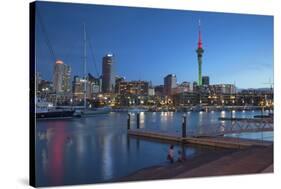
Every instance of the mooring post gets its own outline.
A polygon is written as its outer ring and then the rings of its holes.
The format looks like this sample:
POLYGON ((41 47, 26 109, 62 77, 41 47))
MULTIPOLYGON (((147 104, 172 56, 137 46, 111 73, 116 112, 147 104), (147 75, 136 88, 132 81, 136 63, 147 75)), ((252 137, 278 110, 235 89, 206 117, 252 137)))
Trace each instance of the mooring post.
POLYGON ((127 129, 130 130, 130 121, 131 117, 129 113, 128 112, 127 125, 127 129))
POLYGON ((182 137, 185 138, 186 136, 186 115, 183 115, 182 128, 182 137))
POLYGON ((140 127, 140 113, 137 113, 137 129, 141 128, 140 127))

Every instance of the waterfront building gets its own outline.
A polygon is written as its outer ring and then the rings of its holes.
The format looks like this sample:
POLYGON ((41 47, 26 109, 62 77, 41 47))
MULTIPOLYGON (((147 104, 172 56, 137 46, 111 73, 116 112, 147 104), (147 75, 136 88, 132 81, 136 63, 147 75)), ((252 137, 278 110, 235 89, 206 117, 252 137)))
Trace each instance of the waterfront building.
POLYGON ((202 85, 206 85, 206 86, 210 85, 210 81, 209 76, 202 76, 202 85))
POLYGON ((50 81, 44 80, 42 79, 38 85, 38 89, 37 87, 38 92, 43 93, 49 93, 53 92, 53 83, 50 81))
POLYGON ((101 91, 100 83, 101 84, 100 78, 97 78, 93 76, 89 73, 88 72, 87 83, 88 81, 87 90, 87 96, 88 98, 92 98, 94 93, 95 94, 102 92, 101 91))
POLYGON ((198 46, 196 51, 197 55, 198 63, 198 86, 201 86, 202 84, 202 58, 204 50, 203 51, 202 40, 201 34, 200 23, 200 19, 199 21, 199 33, 198 46))
POLYGON ((58 60, 55 62, 53 74, 53 78, 54 92, 57 94, 65 94, 70 92, 71 90, 70 80, 71 76, 71 70, 70 66, 67 65, 62 62, 64 61, 58 60))
POLYGON ((175 106, 188 106, 195 105, 199 104, 199 97, 197 93, 185 92, 181 93, 180 93, 173 95, 173 102, 175 106))
POLYGON ((120 76, 116 76, 115 79, 115 93, 120 94, 120 83, 124 81, 125 81, 125 77, 120 76))
POLYGON ((164 79, 164 95, 170 96, 172 95, 174 91, 177 86, 176 81, 176 75, 174 74, 171 74, 167 75, 164 79))
POLYGON ((142 81, 138 80, 140 81, 123 81, 119 83, 119 90, 120 94, 125 95, 148 95, 149 83, 146 81, 142 81))
POLYGON ((113 55, 111 54, 107 54, 103 57, 102 68, 102 92, 105 93, 111 93, 115 91, 115 83, 114 66, 113 55))
POLYGON ((273 89, 271 88, 265 88, 253 89, 249 88, 251 89, 242 89, 240 93, 243 94, 265 94, 263 95, 273 94, 273 89))
POLYGON ((209 85, 209 89, 210 93, 215 94, 234 94, 236 93, 236 89, 235 85, 231 84, 218 84, 214 85, 209 85))
POLYGON ((159 85, 154 87, 155 95, 158 96, 163 96, 164 94, 164 85, 159 85))
POLYGON ((154 96, 155 94, 155 90, 152 84, 152 81, 149 82, 148 92, 148 96, 154 96))
POLYGON ((84 98, 85 84, 86 81, 86 98, 89 99, 93 98, 94 95, 101 92, 100 89, 100 79, 98 78, 96 78, 89 73, 86 79, 84 77, 74 76, 73 82, 72 85, 72 90, 74 99, 81 100, 85 99, 84 98))
POLYGON ((154 96, 155 94, 155 89, 153 87, 149 87, 148 92, 149 97, 150 96, 154 96))
POLYGON ((192 92, 197 92, 198 90, 198 84, 195 80, 192 85, 192 92))
POLYGON ((269 107, 273 107, 273 93, 268 89, 269 90, 264 90, 254 89, 255 92, 254 93, 251 89, 249 90, 244 90, 236 94, 236 103, 238 103, 240 105, 251 105, 269 107))
POLYGON ((85 80, 82 78, 78 76, 74 76, 73 82, 72 83, 73 91, 73 95, 74 99, 77 99, 82 100, 84 97, 84 86, 85 80))
POLYGON ((182 93, 187 92, 191 92, 190 86, 190 82, 183 82, 177 86, 176 89, 175 91, 174 89, 174 94, 182 93))

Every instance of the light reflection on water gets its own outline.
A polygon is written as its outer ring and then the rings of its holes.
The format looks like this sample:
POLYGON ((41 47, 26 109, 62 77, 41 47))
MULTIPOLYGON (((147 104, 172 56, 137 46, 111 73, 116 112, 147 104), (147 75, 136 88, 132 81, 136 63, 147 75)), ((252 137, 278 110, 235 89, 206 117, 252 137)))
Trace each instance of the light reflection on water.
MULTIPOLYGON (((39 186, 45 186, 71 184, 94 183, 110 181, 127 175, 143 168, 156 165, 167 164, 166 158, 169 144, 146 140, 141 140, 127 136, 127 113, 110 113, 110 114, 78 119, 66 120, 54 120, 38 121, 36 128, 36 168, 37 182, 39 186)), ((147 112, 140 114, 140 128, 170 132, 181 132, 182 113, 171 112, 153 113, 147 112)), ((217 124, 219 116, 230 116, 230 112, 204 112, 200 113, 196 112, 187 112, 187 126, 188 130, 199 130, 211 124, 217 124)), ((212 150, 203 148, 189 146, 183 147, 176 145, 174 151, 183 150, 188 158, 198 155, 203 151, 212 150)), ((256 114, 252 112, 235 112, 236 117, 250 117, 256 114)), ((131 116, 131 127, 136 129, 136 114, 131 116)))

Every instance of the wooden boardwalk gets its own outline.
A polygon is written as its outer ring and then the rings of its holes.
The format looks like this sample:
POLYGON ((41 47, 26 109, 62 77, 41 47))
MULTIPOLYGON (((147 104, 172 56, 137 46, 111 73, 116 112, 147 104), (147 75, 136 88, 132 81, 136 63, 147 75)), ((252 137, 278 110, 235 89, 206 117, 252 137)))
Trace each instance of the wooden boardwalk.
POLYGON ((175 133, 170 133, 157 131, 152 131, 141 129, 130 129, 132 130, 128 130, 128 135, 131 136, 143 138, 160 140, 165 141, 176 142, 180 142, 189 144, 206 145, 206 146, 219 147, 225 148, 240 149, 247 148, 253 146, 270 146, 274 143, 268 141, 252 140, 248 139, 244 139, 225 137, 192 137, 188 136, 186 137, 182 137, 179 135, 175 133))

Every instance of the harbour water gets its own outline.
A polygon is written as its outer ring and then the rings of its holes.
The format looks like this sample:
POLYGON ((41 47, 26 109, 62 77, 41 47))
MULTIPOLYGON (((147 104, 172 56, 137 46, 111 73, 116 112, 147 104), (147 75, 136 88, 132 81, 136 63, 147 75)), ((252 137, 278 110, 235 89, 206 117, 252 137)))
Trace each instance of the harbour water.
MULTIPOLYGON (((36 126, 36 181, 39 186, 45 186, 110 182, 128 175, 134 172, 147 167, 170 164, 167 160, 167 154, 170 144, 156 141, 144 140, 127 137, 127 113, 117 112, 110 112, 112 113, 90 117, 64 120, 51 120, 37 121, 36 126)), ((172 112, 146 112, 140 114, 140 128, 154 130, 158 130, 162 132, 181 132, 182 113, 172 112)), ((188 130, 193 131, 213 125, 223 124, 226 125, 230 123, 223 121, 219 121, 217 117, 229 117, 231 113, 222 111, 223 112, 191 112, 186 114, 187 120, 188 130)), ((182 146, 175 144, 175 156, 179 150, 184 152, 187 159, 194 158, 204 152, 212 151, 216 149, 194 146, 182 146)), ((252 138, 266 140, 273 140, 273 132, 264 132, 262 133, 244 133, 237 135, 228 135, 231 137, 252 138)), ((232 116, 245 118, 260 114, 260 112, 250 111, 242 112, 234 112, 232 116)), ((136 115, 132 113, 131 120, 131 127, 136 128, 136 115)))

